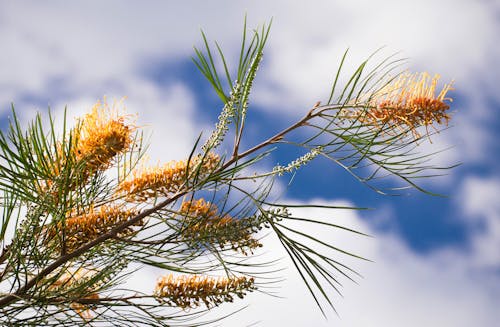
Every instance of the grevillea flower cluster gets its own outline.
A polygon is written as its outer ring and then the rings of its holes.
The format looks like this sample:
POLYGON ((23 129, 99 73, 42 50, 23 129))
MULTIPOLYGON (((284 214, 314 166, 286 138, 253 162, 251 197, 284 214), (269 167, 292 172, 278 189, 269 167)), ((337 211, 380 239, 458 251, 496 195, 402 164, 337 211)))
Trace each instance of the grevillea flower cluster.
POLYGON ((76 131, 75 139, 76 147, 75 151, 77 160, 85 160, 85 168, 90 171, 94 171, 107 169, 115 156, 128 150, 132 143, 132 127, 125 123, 125 117, 119 115, 116 109, 112 108, 105 102, 99 102, 95 104, 90 113, 86 115, 79 121, 79 125, 76 131))
POLYGON ((242 298, 249 292, 255 290, 254 279, 243 276, 239 277, 220 277, 216 278, 197 275, 187 275, 175 276, 170 274, 165 276, 160 277, 157 282, 154 294, 157 300, 168 305, 174 305, 184 309, 195 308, 199 306, 203 303, 208 308, 219 305, 224 302, 233 302, 235 296, 242 298))
POLYGON ((120 183, 118 190, 118 194, 124 194, 127 201, 143 201, 160 196, 165 196, 180 191, 186 184, 190 180, 198 179, 202 180, 215 170, 220 161, 220 157, 214 153, 209 153, 205 156, 199 155, 188 161, 172 161, 167 163, 161 167, 146 168, 138 171, 134 171, 132 178, 126 180, 120 183))
MULTIPOLYGON (((134 217, 139 213, 135 210, 127 209, 115 206, 103 206, 97 209, 90 208, 89 212, 82 214, 66 218, 64 222, 59 222, 47 228, 47 233, 45 239, 47 244, 56 240, 56 234, 58 242, 62 242, 62 235, 65 235, 64 243, 68 252, 72 251, 84 244, 107 232, 117 225, 126 221, 134 217)), ((121 232, 118 236, 127 236, 134 232, 131 226, 121 232)), ((134 224, 136 226, 142 226, 145 222, 141 220, 134 224)))
POLYGON ((132 143, 132 133, 134 129, 133 125, 126 124, 126 116, 120 114, 115 105, 110 107, 106 101, 101 102, 99 100, 93 107, 90 113, 79 119, 76 128, 71 131, 69 146, 61 144, 56 145, 56 153, 52 156, 54 160, 50 160, 51 173, 52 177, 42 183, 40 187, 41 191, 45 192, 51 188, 51 193, 55 198, 59 191, 53 189, 62 183, 66 183, 69 190, 74 190, 77 186, 85 183, 92 174, 98 171, 103 171, 110 167, 114 159, 118 154, 122 154, 130 150, 132 143), (68 165, 68 161, 80 167, 77 171, 71 172, 71 176, 67 177, 61 176, 64 167, 68 165), (64 180, 65 178, 69 179, 69 182, 64 180), (55 183, 56 180, 60 180, 60 182, 55 183))
POLYGON ((436 96, 437 84, 440 76, 436 74, 432 77, 427 72, 414 74, 404 73, 400 75, 376 93, 370 96, 366 110, 358 111, 354 114, 347 117, 378 127, 388 126, 390 130, 394 128, 401 130, 405 127, 412 131, 415 138, 421 137, 416 129, 421 126, 427 127, 435 123, 440 124, 447 124, 450 118, 448 113, 450 98, 446 97, 447 92, 452 88, 452 84, 446 84, 436 96))
MULTIPOLYGON (((197 200, 184 201, 180 207, 179 214, 182 218, 181 225, 181 237, 183 241, 189 244, 191 248, 208 248, 218 245, 221 250, 228 246, 232 249, 245 255, 257 248, 263 245, 251 236, 258 228, 258 226, 253 226, 248 218, 234 218, 227 214, 222 216, 218 214, 218 209, 216 205, 202 199, 197 200)), ((257 221, 253 219, 251 222, 257 221)))

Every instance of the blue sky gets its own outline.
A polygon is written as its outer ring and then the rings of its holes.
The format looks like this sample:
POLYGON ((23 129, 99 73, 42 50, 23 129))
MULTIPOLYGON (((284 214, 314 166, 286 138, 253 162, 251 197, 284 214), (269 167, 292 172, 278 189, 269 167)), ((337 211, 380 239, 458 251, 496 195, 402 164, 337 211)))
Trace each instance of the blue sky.
MULTIPOLYGON (((0 3, 0 113, 5 121, 12 102, 26 122, 37 111, 45 111, 48 106, 60 114, 66 104, 70 115, 80 115, 103 96, 119 99, 126 95, 128 111, 139 114, 140 123, 153 131, 151 153, 152 160, 183 159, 201 130, 209 131, 217 116, 220 104, 191 63, 192 45, 201 45, 200 28, 207 32, 208 37, 219 41, 230 57, 236 55, 244 14, 248 15, 248 27, 254 27, 273 18, 273 26, 262 66, 256 81, 246 142, 250 144, 297 118, 318 100, 324 99, 336 68, 345 49, 350 48, 348 67, 353 67, 382 45, 384 56, 401 51, 401 57, 407 57, 409 70, 441 73, 443 82, 454 79, 452 128, 434 137, 433 144, 422 145, 425 149, 453 147, 436 158, 437 165, 462 163, 442 178, 425 181, 423 186, 449 197, 439 198, 413 192, 408 196, 384 197, 359 184, 345 172, 320 159, 299 172, 284 197, 291 201, 305 203, 347 203, 375 209, 364 212, 339 212, 331 218, 374 235, 375 239, 363 240, 346 235, 337 235, 338 244, 354 249, 377 262, 373 264, 354 263, 365 277, 356 285, 345 285, 344 298, 334 297, 340 317, 330 314, 328 322, 323 319, 291 269, 281 289, 285 299, 276 299, 257 294, 248 298, 250 307, 229 325, 245 325, 261 319, 260 326, 273 326, 280 322, 292 326, 472 326, 491 326, 498 321, 500 300, 500 191, 499 138, 500 78, 500 3, 493 1, 440 0, 404 1, 319 1, 308 3, 284 1, 197 1, 171 2, 149 1, 79 1, 68 4, 64 1, 0 3)), ((291 154, 283 153, 272 157, 269 166, 287 162, 291 154)), ((155 279, 149 271, 137 279, 155 279)), ((303 215, 326 215, 313 209, 303 215)), ((281 187, 285 188, 288 180, 283 179, 281 187)))

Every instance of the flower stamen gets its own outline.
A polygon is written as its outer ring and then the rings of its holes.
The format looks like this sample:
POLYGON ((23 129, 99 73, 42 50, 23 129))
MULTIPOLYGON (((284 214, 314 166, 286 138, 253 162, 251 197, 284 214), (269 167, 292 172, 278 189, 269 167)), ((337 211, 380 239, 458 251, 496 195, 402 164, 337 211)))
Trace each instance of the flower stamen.
POLYGON ((258 230, 259 226, 255 226, 255 223, 261 223, 257 220, 249 218, 234 218, 227 214, 222 216, 217 213, 218 209, 216 205, 202 199, 190 201, 184 201, 180 207, 179 214, 183 216, 181 234, 181 239, 185 242, 189 244, 191 248, 196 248, 213 247, 218 245, 221 250, 226 248, 229 245, 232 250, 238 251, 245 255, 262 246, 262 244, 252 237, 253 233, 258 230))
POLYGON ((121 182, 117 192, 125 195, 127 201, 134 201, 141 202, 159 196, 163 196, 180 191, 188 180, 196 176, 198 179, 202 179, 210 174, 219 165, 220 157, 216 154, 212 153, 208 153, 205 157, 197 156, 189 161, 172 161, 167 163, 161 167, 145 168, 138 172, 134 171, 132 178, 121 182))
POLYGON ((157 283, 154 293, 158 301, 170 305, 174 305, 186 309, 195 308, 199 306, 203 303, 209 308, 219 305, 224 302, 234 302, 234 295, 240 298, 244 297, 247 291, 251 292, 256 289, 254 285, 254 278, 240 277, 222 277, 216 278, 196 275, 186 276, 187 275, 176 276, 169 274, 170 275, 160 277, 157 283))

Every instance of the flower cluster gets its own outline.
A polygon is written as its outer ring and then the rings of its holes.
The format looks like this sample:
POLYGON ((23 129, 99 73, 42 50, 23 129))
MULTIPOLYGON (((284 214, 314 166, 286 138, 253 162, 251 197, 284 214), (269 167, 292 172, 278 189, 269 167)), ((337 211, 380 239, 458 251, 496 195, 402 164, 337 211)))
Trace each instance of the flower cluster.
POLYGON ((220 249, 224 249, 229 245, 231 249, 238 251, 245 255, 257 248, 263 246, 256 239, 252 237, 253 233, 258 230, 258 226, 254 226, 253 222, 261 222, 247 218, 234 218, 227 214, 222 216, 217 213, 218 209, 216 205, 202 199, 190 201, 184 201, 180 207, 179 214, 183 217, 182 224, 181 237, 183 241, 189 244, 191 248, 195 248, 212 247, 218 245, 220 249))
POLYGON ((91 171, 103 170, 109 167, 113 158, 118 154, 127 151, 130 147, 132 143, 132 128, 125 124, 125 117, 118 115, 117 110, 112 110, 106 102, 101 103, 100 101, 95 104, 90 113, 86 115, 80 120, 75 137, 76 148, 75 150, 77 160, 85 160, 85 166, 86 170, 91 171))
POLYGON ((447 124, 450 118, 447 112, 450 107, 448 103, 452 100, 446 97, 447 92, 452 89, 452 84, 446 84, 436 97, 436 90, 438 81, 440 76, 436 74, 432 77, 427 72, 414 74, 406 73, 400 75, 380 90, 370 96, 366 110, 358 111, 346 117, 350 119, 355 119, 378 128, 383 127, 388 127, 390 131, 395 128, 401 130, 405 127, 411 130, 415 138, 419 138, 420 136, 416 129, 421 126, 429 126, 435 123, 440 124, 447 124))
POLYGON ((127 200, 140 202, 159 196, 166 196, 181 190, 185 185, 189 179, 197 178, 201 180, 214 171, 219 164, 220 158, 216 153, 209 153, 205 156, 199 155, 188 161, 172 161, 167 163, 163 166, 144 169, 138 172, 134 171, 132 178, 122 181, 118 188, 118 194, 124 194, 127 200))
POLYGON ((248 109, 248 103, 249 105, 248 98, 249 100, 250 91, 252 88, 254 79, 255 79, 259 66, 263 58, 263 53, 258 53, 253 59, 249 66, 246 79, 248 82, 243 92, 244 95, 242 101, 241 116, 245 116, 248 109))
POLYGON ((308 152, 302 156, 291 162, 286 166, 284 166, 278 165, 273 168, 273 174, 278 174, 276 175, 281 176, 285 173, 289 173, 295 170, 297 170, 301 167, 304 166, 316 157, 322 152, 323 148, 319 146, 312 149, 308 152))
MULTIPOLYGON (((96 210, 92 207, 89 212, 80 215, 67 217, 64 222, 59 222, 54 225, 47 228, 46 242, 52 242, 57 234, 60 238, 64 231, 66 250, 70 252, 76 249, 82 245, 90 241, 107 232, 119 224, 137 215, 137 211, 129 209, 125 209, 114 206, 103 206, 96 210)), ((133 229, 130 227, 121 232, 119 236, 126 236, 134 233, 133 229)), ((135 226, 142 226, 145 222, 142 219, 135 224, 135 226)))
POLYGON ((184 309, 195 308, 204 303, 208 309, 224 302, 233 302, 235 295, 241 299, 245 296, 246 292, 255 290, 254 279, 245 277, 233 277, 229 278, 225 277, 214 278, 196 275, 187 276, 185 275, 177 276, 169 275, 160 277, 157 283, 154 294, 158 301, 171 305, 175 305, 184 309))
POLYGON ((229 124, 231 123, 231 119, 235 116, 236 108, 239 104, 239 99, 241 95, 241 87, 240 83, 236 82, 231 92, 228 100, 224 106, 218 118, 218 121, 215 129, 212 133, 210 137, 202 147, 202 150, 206 152, 217 147, 221 143, 229 129, 229 124))
POLYGON ((50 166, 50 178, 41 182, 37 187, 41 193, 48 194, 57 202, 57 196, 59 192, 59 185, 64 184, 68 190, 74 190, 80 185, 84 184, 93 173, 105 170, 111 166, 116 155, 129 151, 132 145, 132 135, 133 127, 125 123, 126 116, 119 114, 115 106, 111 107, 105 102, 98 101, 93 107, 92 111, 79 120, 76 128, 71 131, 68 144, 57 144, 55 152, 48 161, 50 166), (64 168, 69 166, 72 170, 69 175, 63 173, 64 168), (80 168, 75 170, 75 166, 80 168))

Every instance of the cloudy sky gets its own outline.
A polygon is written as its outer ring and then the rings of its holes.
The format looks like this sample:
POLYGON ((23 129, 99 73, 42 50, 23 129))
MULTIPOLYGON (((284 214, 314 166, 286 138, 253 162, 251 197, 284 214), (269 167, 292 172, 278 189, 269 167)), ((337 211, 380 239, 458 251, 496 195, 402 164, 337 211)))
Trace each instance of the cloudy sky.
MULTIPOLYGON (((207 131, 216 119, 220 105, 192 64, 193 45, 201 46, 200 27, 213 39, 218 40, 230 57, 237 53, 245 12, 251 28, 274 19, 271 34, 253 94, 251 125, 246 144, 292 121, 317 101, 324 99, 343 52, 349 47, 348 67, 353 67, 383 45, 382 55, 397 53, 408 60, 408 69, 441 74, 443 81, 454 80, 453 127, 434 137, 432 147, 439 149, 453 147, 440 155, 436 162, 444 165, 462 163, 446 176, 424 182, 424 186, 449 197, 439 198, 413 192, 409 196, 384 197, 360 185, 345 172, 320 159, 298 174, 285 196, 292 202, 325 204, 342 203, 375 208, 368 212, 324 212, 318 209, 302 211, 302 215, 325 216, 335 222, 354 227, 376 237, 361 238, 343 234, 324 236, 371 259, 374 263, 353 263, 364 276, 357 284, 346 283, 341 297, 333 296, 339 316, 330 311, 324 320, 292 268, 285 273, 288 279, 280 285, 280 299, 253 293, 248 299, 249 308, 226 323, 231 326, 244 326, 260 321, 259 326, 494 326, 500 318, 500 167, 499 135, 500 81, 500 3, 495 0, 453 0, 308 1, 234 1, 227 1, 32 1, 0 2, 0 122, 4 127, 12 102, 25 122, 37 111, 45 112, 49 106, 59 114, 67 104, 70 116, 81 115, 103 96, 119 99, 125 96, 128 111, 139 114, 140 123, 152 131, 151 158, 163 161, 184 158, 201 130, 207 131)), ((270 164, 283 163, 283 158, 274 155, 270 164)), ((279 245, 270 238, 268 247, 278 250, 279 245)))

